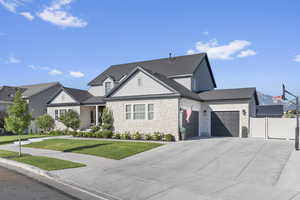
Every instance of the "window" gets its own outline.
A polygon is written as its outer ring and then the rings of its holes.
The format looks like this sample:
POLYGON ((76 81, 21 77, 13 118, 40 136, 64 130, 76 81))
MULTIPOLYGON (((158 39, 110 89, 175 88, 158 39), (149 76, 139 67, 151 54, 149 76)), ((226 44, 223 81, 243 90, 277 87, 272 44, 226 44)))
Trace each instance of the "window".
POLYGON ((55 111, 55 120, 58 120, 59 118, 59 113, 57 109, 55 111))
POLYGON ((90 112, 90 120, 91 118, 90 123, 94 123, 95 121, 94 115, 94 111, 92 109, 90 112))
POLYGON ((66 111, 66 109, 61 109, 59 115, 60 113, 60 117, 64 115, 65 115, 66 111))
POLYGON ((131 118, 131 110, 132 106, 130 105, 126 105, 125 109, 126 115, 126 120, 132 119, 131 118))
POLYGON ((140 78, 138 78, 137 82, 138 80, 138 86, 142 86, 142 79, 140 78))
POLYGON ((153 120, 154 118, 154 104, 148 104, 148 120, 153 120))
POLYGON ((112 85, 111 82, 105 82, 105 94, 108 94, 111 89, 112 85))
POLYGON ((133 105, 133 119, 136 120, 143 120, 147 117, 146 116, 145 104, 137 104, 133 105))

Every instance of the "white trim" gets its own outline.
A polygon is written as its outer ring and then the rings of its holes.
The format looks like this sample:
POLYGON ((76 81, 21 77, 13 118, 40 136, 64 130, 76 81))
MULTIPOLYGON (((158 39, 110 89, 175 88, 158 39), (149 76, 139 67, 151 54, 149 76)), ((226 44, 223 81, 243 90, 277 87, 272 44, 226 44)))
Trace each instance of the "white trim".
POLYGON ((153 103, 128 103, 124 104, 125 121, 126 120, 131 120, 138 121, 151 120, 149 121, 155 120, 156 113, 155 110, 155 104, 153 103), (134 105, 145 105, 145 119, 134 119, 134 111, 133 109, 134 105), (153 105, 153 119, 149 119, 148 112, 149 114, 148 105, 153 105), (126 114, 127 114, 126 110, 126 106, 129 105, 131 106, 130 110, 131 108, 130 115, 130 119, 126 119, 126 114))

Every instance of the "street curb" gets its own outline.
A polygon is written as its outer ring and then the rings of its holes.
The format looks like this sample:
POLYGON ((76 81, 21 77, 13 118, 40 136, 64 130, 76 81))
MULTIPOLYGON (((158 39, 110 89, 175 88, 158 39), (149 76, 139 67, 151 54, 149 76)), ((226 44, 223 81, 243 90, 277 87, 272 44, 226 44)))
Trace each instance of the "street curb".
MULTIPOLYGON (((63 181, 58 177, 53 175, 48 171, 26 164, 22 163, 16 161, 3 158, 0 158, 0 163, 1 163, 7 166, 19 168, 37 175, 46 178, 63 185, 73 189, 74 190, 79 191, 93 197, 97 199, 104 200, 122 200, 111 195, 105 193, 101 193, 97 194, 95 192, 91 192, 78 186, 77 185, 72 183, 68 183, 67 181, 63 181)), ((10 169, 15 171, 15 169, 9 168, 10 169)), ((25 174, 24 174, 25 176, 27 175, 25 174)))

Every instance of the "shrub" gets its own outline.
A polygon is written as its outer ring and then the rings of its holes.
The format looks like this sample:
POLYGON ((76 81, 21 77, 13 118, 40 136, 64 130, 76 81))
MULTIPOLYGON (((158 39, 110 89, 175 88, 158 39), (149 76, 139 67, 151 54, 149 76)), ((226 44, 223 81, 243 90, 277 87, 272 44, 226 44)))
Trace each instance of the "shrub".
POLYGON ((91 132, 94 133, 95 133, 100 130, 101 127, 98 125, 93 126, 91 128, 91 132))
POLYGON ((55 136, 66 135, 66 132, 61 130, 53 130, 49 132, 48 131, 48 135, 55 136))
POLYGON ((137 140, 141 140, 142 139, 142 135, 138 132, 136 132, 132 135, 132 139, 137 140))
POLYGON ((145 135, 144 139, 147 140, 151 140, 152 139, 152 135, 150 134, 145 134, 145 135))
POLYGON ((112 138, 115 139, 121 139, 121 134, 117 133, 116 133, 114 134, 113 134, 112 138))
POLYGON ((159 132, 154 132, 152 136, 152 139, 158 141, 162 139, 162 134, 159 132))
POLYGON ((126 140, 130 140, 131 138, 130 133, 128 132, 123 133, 121 135, 121 139, 126 140))
POLYGON ((79 116, 77 112, 72 110, 68 110, 67 112, 60 117, 60 121, 67 127, 67 131, 70 128, 74 129, 72 130, 76 130, 78 129, 80 125, 80 121, 79 116))
POLYGON ((111 111, 107 108, 106 107, 103 111, 101 118, 102 122, 102 126, 103 130, 112 130, 113 128, 113 116, 111 111))
POLYGON ((95 137, 98 138, 103 138, 102 131, 98 131, 95 133, 95 137))
POLYGON ((167 134, 165 135, 164 136, 164 140, 167 141, 175 141, 175 137, 171 134, 167 134))
POLYGON ((46 114, 40 116, 35 120, 36 122, 36 124, 38 128, 42 129, 44 133, 48 132, 54 128, 55 124, 54 120, 50 115, 46 114))
POLYGON ((103 130, 102 133, 103 138, 111 138, 113 134, 114 133, 110 130, 103 130))

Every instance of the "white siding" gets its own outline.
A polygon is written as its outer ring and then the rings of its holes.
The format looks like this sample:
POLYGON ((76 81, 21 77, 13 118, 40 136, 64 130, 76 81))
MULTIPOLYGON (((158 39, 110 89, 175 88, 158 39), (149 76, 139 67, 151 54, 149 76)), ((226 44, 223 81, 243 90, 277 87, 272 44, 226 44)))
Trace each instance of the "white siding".
POLYGON ((112 88, 113 88, 115 84, 114 83, 113 79, 112 79, 108 77, 103 83, 102 85, 96 86, 91 86, 88 90, 88 92, 95 96, 105 96, 105 87, 104 87, 106 82, 111 82, 112 86, 112 88))
POLYGON ((173 78, 173 80, 179 83, 188 89, 191 90, 192 83, 191 82, 191 77, 187 77, 185 78, 173 78))
POLYGON ((143 72, 139 71, 123 84, 112 96, 113 97, 125 96, 144 95, 163 94, 169 94, 173 92, 171 91, 153 79, 143 72), (141 79, 142 84, 139 87, 138 83, 138 79, 141 79))
POLYGON ((65 103, 75 103, 76 101, 68 94, 64 91, 61 91, 51 102, 50 104, 65 103))

